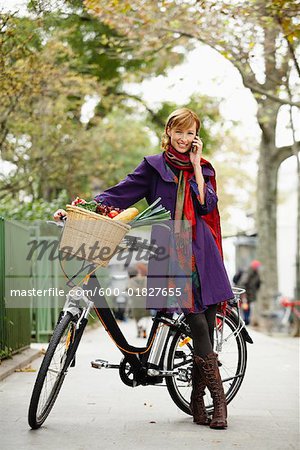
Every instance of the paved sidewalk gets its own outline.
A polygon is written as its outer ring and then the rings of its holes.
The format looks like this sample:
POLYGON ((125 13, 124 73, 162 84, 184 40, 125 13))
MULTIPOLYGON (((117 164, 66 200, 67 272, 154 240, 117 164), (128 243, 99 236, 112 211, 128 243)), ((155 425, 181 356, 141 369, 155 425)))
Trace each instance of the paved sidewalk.
MULTIPOLYGON (((212 430, 206 427, 193 424, 191 418, 177 409, 164 387, 145 387, 129 388, 120 381, 117 370, 98 370, 90 368, 90 360, 100 357, 118 363, 121 355, 103 329, 99 328, 86 332, 79 347, 76 367, 69 372, 53 410, 42 428, 35 431, 29 429, 27 422, 27 410, 32 389, 36 376, 36 372, 16 372, 0 383, 0 415, 1 449, 59 449, 71 448, 75 450, 96 449, 153 449, 180 450, 184 448, 193 450, 236 449, 282 450, 299 448, 299 405, 298 401, 299 389, 299 340, 292 338, 274 338, 249 330, 255 345, 248 345, 248 366, 246 376, 238 395, 229 406, 229 428, 225 430, 212 430)), ((121 325, 129 342, 144 345, 144 341, 135 338, 135 329, 132 321, 121 325)), ((30 364, 37 369, 41 362, 41 357, 30 364)))
POLYGON ((21 369, 31 364, 34 360, 40 356, 40 350, 37 348, 28 348, 15 355, 11 358, 1 361, 0 368, 0 382, 10 375, 14 373, 16 370, 21 369))

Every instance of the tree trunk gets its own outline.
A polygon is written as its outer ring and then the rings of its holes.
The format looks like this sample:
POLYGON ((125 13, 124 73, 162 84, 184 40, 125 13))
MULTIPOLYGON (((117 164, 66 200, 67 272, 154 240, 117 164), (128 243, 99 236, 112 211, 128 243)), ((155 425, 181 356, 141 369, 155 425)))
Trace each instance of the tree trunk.
MULTIPOLYGON (((296 300, 300 300, 300 167, 299 154, 296 154, 297 160, 297 174, 298 178, 297 183, 297 232, 296 253, 296 275, 295 290, 294 295, 296 300)), ((298 332, 298 337, 299 335, 299 330, 298 332)))
POLYGON ((259 293, 257 305, 258 315, 257 320, 260 321, 260 313, 266 310, 272 309, 273 297, 278 291, 277 262, 277 184, 278 164, 276 159, 275 136, 276 122, 278 109, 274 108, 274 104, 267 100, 260 102, 258 109, 258 118, 262 133, 258 165, 257 196, 257 215, 256 219, 258 236, 257 257, 262 263, 261 272, 262 283, 259 293))

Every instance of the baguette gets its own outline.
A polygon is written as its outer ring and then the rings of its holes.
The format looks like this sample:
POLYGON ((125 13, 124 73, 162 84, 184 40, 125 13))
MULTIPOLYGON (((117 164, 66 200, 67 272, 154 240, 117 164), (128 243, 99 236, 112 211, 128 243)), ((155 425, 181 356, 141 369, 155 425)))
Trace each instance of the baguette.
POLYGON ((137 208, 133 207, 129 208, 128 208, 117 215, 113 218, 111 219, 115 221, 120 221, 126 223, 130 222, 132 220, 137 216, 139 212, 137 208))

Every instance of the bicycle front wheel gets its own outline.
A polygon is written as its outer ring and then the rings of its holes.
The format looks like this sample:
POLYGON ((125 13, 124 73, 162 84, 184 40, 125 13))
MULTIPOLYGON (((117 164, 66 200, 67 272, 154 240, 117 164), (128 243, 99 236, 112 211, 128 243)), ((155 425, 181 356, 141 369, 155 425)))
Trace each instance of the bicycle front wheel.
POLYGON ((37 429, 43 424, 50 412, 54 404, 66 375, 69 366, 74 358, 83 330, 79 330, 79 337, 76 328, 76 320, 70 313, 66 313, 57 325, 55 329, 47 350, 38 373, 36 381, 33 390, 28 413, 28 423, 32 429, 37 429))
MULTIPOLYGON (((221 315, 217 314, 216 323, 215 335, 222 333, 222 347, 218 354, 219 367, 224 389, 227 404, 232 400, 237 393, 243 380, 245 373, 247 361, 247 350, 246 343, 241 333, 236 333, 237 327, 237 322, 233 316, 225 316, 224 323, 221 315)), ((187 414, 191 415, 190 406, 190 399, 192 387, 192 370, 194 349, 191 335, 179 332, 174 335, 171 343, 167 358, 167 367, 170 372, 174 370, 178 372, 175 376, 165 378, 169 393, 172 399, 179 408, 187 414)), ((211 397, 207 389, 204 399, 208 414, 213 412, 213 406, 211 397)))

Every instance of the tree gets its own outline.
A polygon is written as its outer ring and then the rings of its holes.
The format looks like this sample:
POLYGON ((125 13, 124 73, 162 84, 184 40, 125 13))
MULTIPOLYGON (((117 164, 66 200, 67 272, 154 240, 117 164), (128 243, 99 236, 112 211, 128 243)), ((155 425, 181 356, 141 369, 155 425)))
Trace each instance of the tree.
MULTIPOLYGON (((103 124, 100 119, 105 119, 107 114, 119 107, 128 115, 132 130, 139 143, 138 131, 142 126, 130 117, 131 111, 120 91, 120 86, 129 75, 143 65, 143 70, 158 74, 162 73, 170 62, 160 62, 155 65, 151 59, 148 63, 132 56, 131 49, 124 40, 119 42, 117 33, 83 11, 81 2, 74 0, 66 2, 67 6, 45 1, 31 1, 30 5, 32 17, 18 17, 13 14, 5 14, 1 16, 0 27, 0 61, 2 76, 0 82, 2 95, 0 101, 0 147, 2 159, 14 163, 15 167, 9 176, 1 176, 2 199, 8 195, 12 196, 21 191, 23 197, 29 194, 32 199, 42 198, 49 200, 55 197, 67 181, 68 191, 71 195, 79 191, 88 191, 90 163, 103 173, 104 181, 108 173, 103 162, 100 168, 90 142, 96 141, 103 124), (99 100, 96 106, 94 118, 85 125, 81 121, 81 110, 87 95, 97 94, 99 100)), ((174 64, 182 60, 182 54, 174 52, 174 64)), ((143 144, 149 144, 146 136, 143 144)), ((119 140, 124 136, 119 132, 119 140)), ((102 154, 102 161, 107 160, 102 154)), ((131 154, 136 155, 135 150, 131 154)))
POLYGON ((11 115, 7 122, 8 134, 2 145, 2 154, 6 161, 12 161, 16 166, 14 173, 2 181, 2 197, 12 196, 21 191, 33 200, 42 199, 49 201, 55 199, 60 191, 66 187, 70 200, 77 195, 90 196, 90 181, 97 176, 105 184, 113 184, 126 175, 144 154, 147 147, 151 151, 150 139, 145 132, 143 123, 128 114, 124 116, 120 111, 112 111, 103 118, 97 116, 92 119, 94 126, 88 126, 80 121, 81 110, 85 96, 96 91, 100 93, 101 87, 94 78, 74 74, 66 64, 55 64, 52 59, 66 50, 56 39, 48 42, 38 56, 41 67, 46 68, 39 93, 31 96, 18 105, 18 110, 11 115), (113 158, 117 153, 118 159, 113 158))
POLYGON ((122 87, 123 82, 133 79, 137 81, 149 76, 156 76, 165 73, 168 68, 179 63, 183 60, 182 52, 176 50, 177 39, 172 37, 161 50, 159 56, 154 52, 148 51, 147 57, 143 51, 143 43, 132 42, 113 28, 102 22, 86 11, 81 0, 52 1, 44 0, 30 0, 28 4, 29 10, 42 21, 41 34, 47 34, 51 35, 55 32, 63 32, 63 41, 71 48, 73 56, 72 67, 76 73, 95 76, 105 89, 102 90, 102 101, 97 105, 95 114, 103 117, 118 103, 123 102, 122 87), (141 46, 141 52, 136 51, 141 46))
MULTIPOLYGON (((159 141, 166 118, 171 111, 180 105, 165 103, 157 110, 152 110, 139 98, 122 91, 122 81, 137 79, 163 72, 171 60, 172 65, 182 60, 182 49, 178 49, 181 56, 176 56, 175 49, 170 59, 171 43, 177 44, 177 38, 171 39, 162 64, 161 53, 149 52, 146 64, 133 56, 128 60, 123 46, 120 53, 117 46, 104 49, 102 33, 106 32, 108 41, 117 33, 74 6, 79 2, 67 2, 73 6, 68 10, 53 9, 53 1, 46 10, 46 1, 39 2, 38 21, 34 21, 30 18, 10 18, 10 25, 5 28, 4 38, 9 32, 14 42, 22 43, 18 57, 10 60, 10 53, 16 44, 10 46, 5 54, 6 70, 16 77, 16 61, 25 68, 24 73, 32 73, 32 86, 37 86, 37 90, 29 89, 18 101, 16 110, 12 111, 6 127, 9 132, 2 145, 2 156, 16 165, 15 172, 2 181, 2 199, 10 197, 10 208, 14 216, 19 206, 19 217, 28 217, 31 213, 24 201, 32 198, 32 212, 40 217, 44 210, 41 206, 44 198, 48 203, 56 198, 63 188, 67 187, 66 197, 70 199, 77 195, 87 198, 91 195, 91 186, 94 193, 116 183, 134 168, 144 155, 157 152, 159 141), (95 115, 84 125, 81 120, 81 109, 86 95, 97 91, 101 99, 95 115), (97 55, 105 50, 109 50, 103 59, 97 61, 97 55), (110 72, 108 66, 111 57, 116 63, 110 72), (125 64, 125 71, 120 70, 127 61, 133 61, 132 66, 125 64), (153 130, 157 137, 157 143, 153 142, 153 130), (110 84, 109 75, 114 79, 110 84)), ((187 106, 198 111, 203 111, 201 135, 205 143, 205 155, 221 155, 226 147, 225 141, 230 142, 230 148, 239 149, 240 155, 235 151, 230 152, 230 167, 218 171, 222 187, 222 215, 224 219, 230 214, 229 209, 241 201, 234 197, 235 183, 242 187, 247 178, 238 165, 244 154, 241 144, 226 132, 219 114, 220 100, 194 95, 187 106)), ((233 231, 224 227, 225 234, 233 231)), ((18 80, 22 87, 23 77, 18 80)), ((133 45, 130 54, 134 51, 133 45)))
MULTIPOLYGON (((298 6, 293 1, 283 0, 253 0, 230 3, 223 1, 189 1, 163 0, 159 1, 145 0, 142 4, 138 1, 120 0, 106 0, 99 2, 95 0, 85 0, 86 7, 102 22, 119 31, 120 35, 126 36, 127 43, 142 42, 144 47, 137 47, 137 54, 159 53, 173 36, 183 46, 199 42, 210 46, 232 62, 239 72, 245 87, 250 89, 257 103, 257 118, 261 131, 261 140, 259 148, 259 166, 257 184, 257 210, 256 219, 258 235, 258 257, 263 263, 264 268, 260 302, 262 309, 269 308, 274 294, 277 290, 276 214, 277 174, 280 164, 294 153, 291 146, 278 148, 275 143, 277 118, 282 105, 288 105, 299 108, 300 102, 296 94, 299 80, 293 81, 300 73, 297 57, 299 30, 297 19, 298 6), (290 96, 286 90, 288 84, 290 96)), ((299 153, 300 146, 298 142, 295 147, 299 153)))
POLYGON ((2 134, 1 155, 3 159, 14 164, 15 168, 9 176, 2 176, 1 185, 2 197, 14 196, 21 191, 33 199, 41 198, 52 200, 66 183, 69 189, 82 189, 86 182, 87 169, 80 157, 88 146, 89 133, 85 132, 85 126, 80 121, 80 111, 86 95, 93 93, 96 88, 95 78, 78 75, 69 69, 70 49, 65 47, 58 39, 50 39, 39 49, 31 37, 33 33, 26 19, 11 18, 6 23, 2 37, 2 64, 5 76, 0 81, 3 94, 0 103, 0 111, 2 134))

